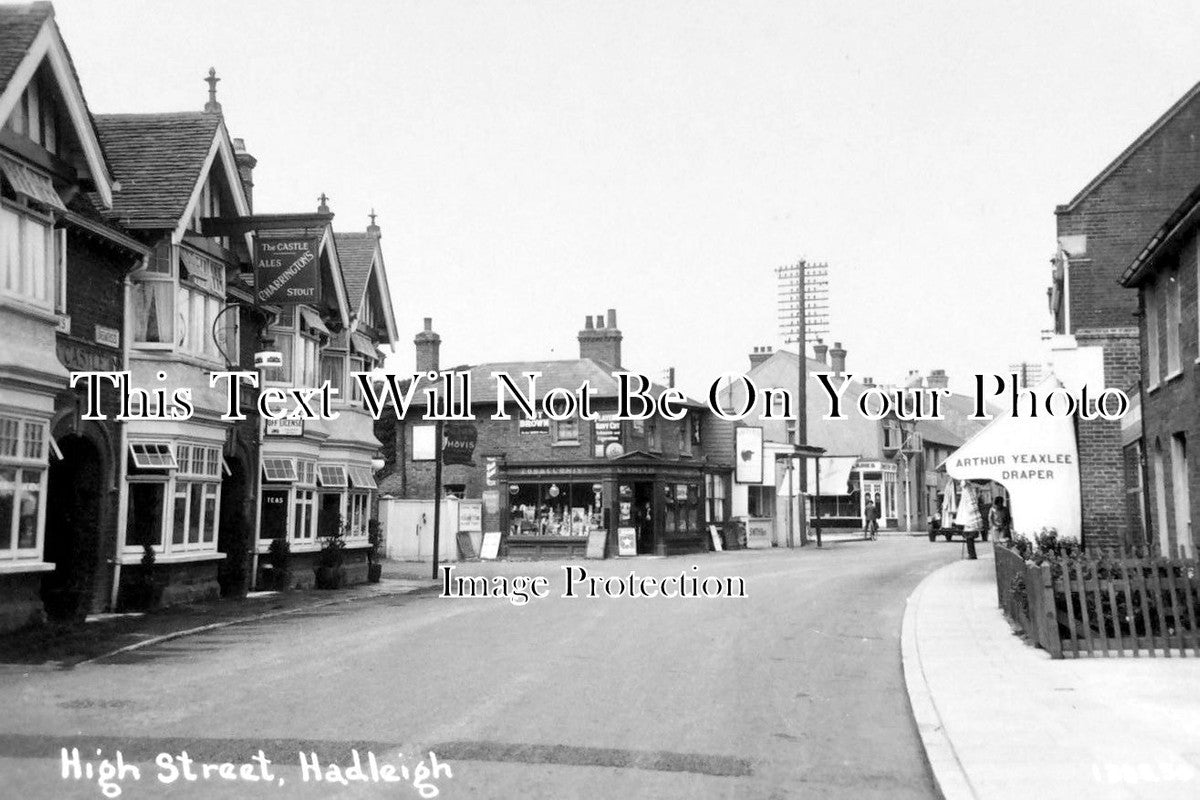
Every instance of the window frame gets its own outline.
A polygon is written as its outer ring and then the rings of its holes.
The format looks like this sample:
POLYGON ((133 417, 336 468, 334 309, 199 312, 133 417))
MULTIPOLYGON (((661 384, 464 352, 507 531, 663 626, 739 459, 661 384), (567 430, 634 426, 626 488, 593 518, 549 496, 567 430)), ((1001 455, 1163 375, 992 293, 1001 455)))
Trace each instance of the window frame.
POLYGON ((65 306, 65 258, 66 236, 64 229, 56 228, 54 214, 40 211, 24 201, 0 198, 0 214, 12 214, 16 224, 15 251, 0 250, 0 297, 50 313, 60 313, 65 306), (39 227, 44 238, 42 268, 39 276, 26 261, 29 253, 26 242, 26 231, 30 225, 39 227), (16 267, 11 267, 6 260, 10 254, 16 257, 16 267), (38 285, 41 289, 41 295, 30 290, 38 285), (9 288, 10 277, 15 288, 9 288), (26 287, 26 281, 30 282, 30 287, 26 287))
POLYGON ((0 563, 40 562, 43 554, 48 484, 49 423, 45 420, 8 414, 0 415, 0 421, 14 425, 16 433, 12 439, 13 452, 0 452, 0 471, 13 471, 12 500, 7 543, 0 550, 0 563), (37 506, 33 542, 31 546, 21 547, 21 502, 31 486, 37 498, 37 506), (30 446, 36 446, 36 453, 30 446))

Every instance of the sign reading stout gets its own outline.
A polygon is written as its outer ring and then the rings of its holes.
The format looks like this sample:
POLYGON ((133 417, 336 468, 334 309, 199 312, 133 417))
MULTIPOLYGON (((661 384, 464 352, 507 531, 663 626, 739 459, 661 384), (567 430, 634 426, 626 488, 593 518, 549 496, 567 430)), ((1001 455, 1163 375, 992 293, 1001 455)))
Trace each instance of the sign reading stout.
POLYGON ((321 287, 318 252, 319 239, 308 237, 265 238, 255 237, 253 259, 256 280, 256 293, 258 302, 277 305, 318 304, 321 298, 321 287))

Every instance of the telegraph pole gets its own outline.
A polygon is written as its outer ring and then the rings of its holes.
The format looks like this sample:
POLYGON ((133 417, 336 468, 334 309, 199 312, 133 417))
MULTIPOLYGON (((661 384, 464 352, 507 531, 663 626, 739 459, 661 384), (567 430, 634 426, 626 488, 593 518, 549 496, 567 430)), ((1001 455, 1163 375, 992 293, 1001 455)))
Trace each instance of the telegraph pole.
MULTIPOLYGON (((797 263, 777 268, 780 328, 786 343, 796 343, 798 350, 798 371, 797 380, 795 445, 807 446, 807 345, 828 331, 828 263, 811 263, 802 258, 797 263)), ((799 474, 799 491, 798 508, 799 536, 802 546, 807 543, 807 516, 804 512, 804 498, 807 488, 807 460, 799 474)), ((789 467, 789 512, 793 487, 789 467)), ((793 526, 789 523, 789 539, 793 526)))

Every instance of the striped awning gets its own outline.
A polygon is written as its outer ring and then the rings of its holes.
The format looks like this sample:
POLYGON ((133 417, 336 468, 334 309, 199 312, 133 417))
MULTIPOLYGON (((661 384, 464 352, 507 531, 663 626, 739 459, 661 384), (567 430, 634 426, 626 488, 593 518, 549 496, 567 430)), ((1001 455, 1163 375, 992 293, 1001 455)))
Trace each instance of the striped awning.
POLYGON ((15 192, 42 204, 63 211, 67 210, 49 178, 9 158, 0 156, 0 172, 11 186, 15 192))

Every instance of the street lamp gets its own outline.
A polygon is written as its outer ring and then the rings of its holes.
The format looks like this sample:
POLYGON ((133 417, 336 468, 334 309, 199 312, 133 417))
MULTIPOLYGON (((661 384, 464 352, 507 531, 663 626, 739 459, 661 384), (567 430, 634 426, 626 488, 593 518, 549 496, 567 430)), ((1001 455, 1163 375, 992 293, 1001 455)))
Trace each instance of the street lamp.
POLYGON ((899 420, 901 439, 899 453, 903 461, 904 471, 905 504, 906 518, 906 532, 912 533, 912 503, 911 488, 910 465, 908 453, 909 448, 913 446, 915 440, 919 441, 915 431, 917 424, 915 420, 899 420))

